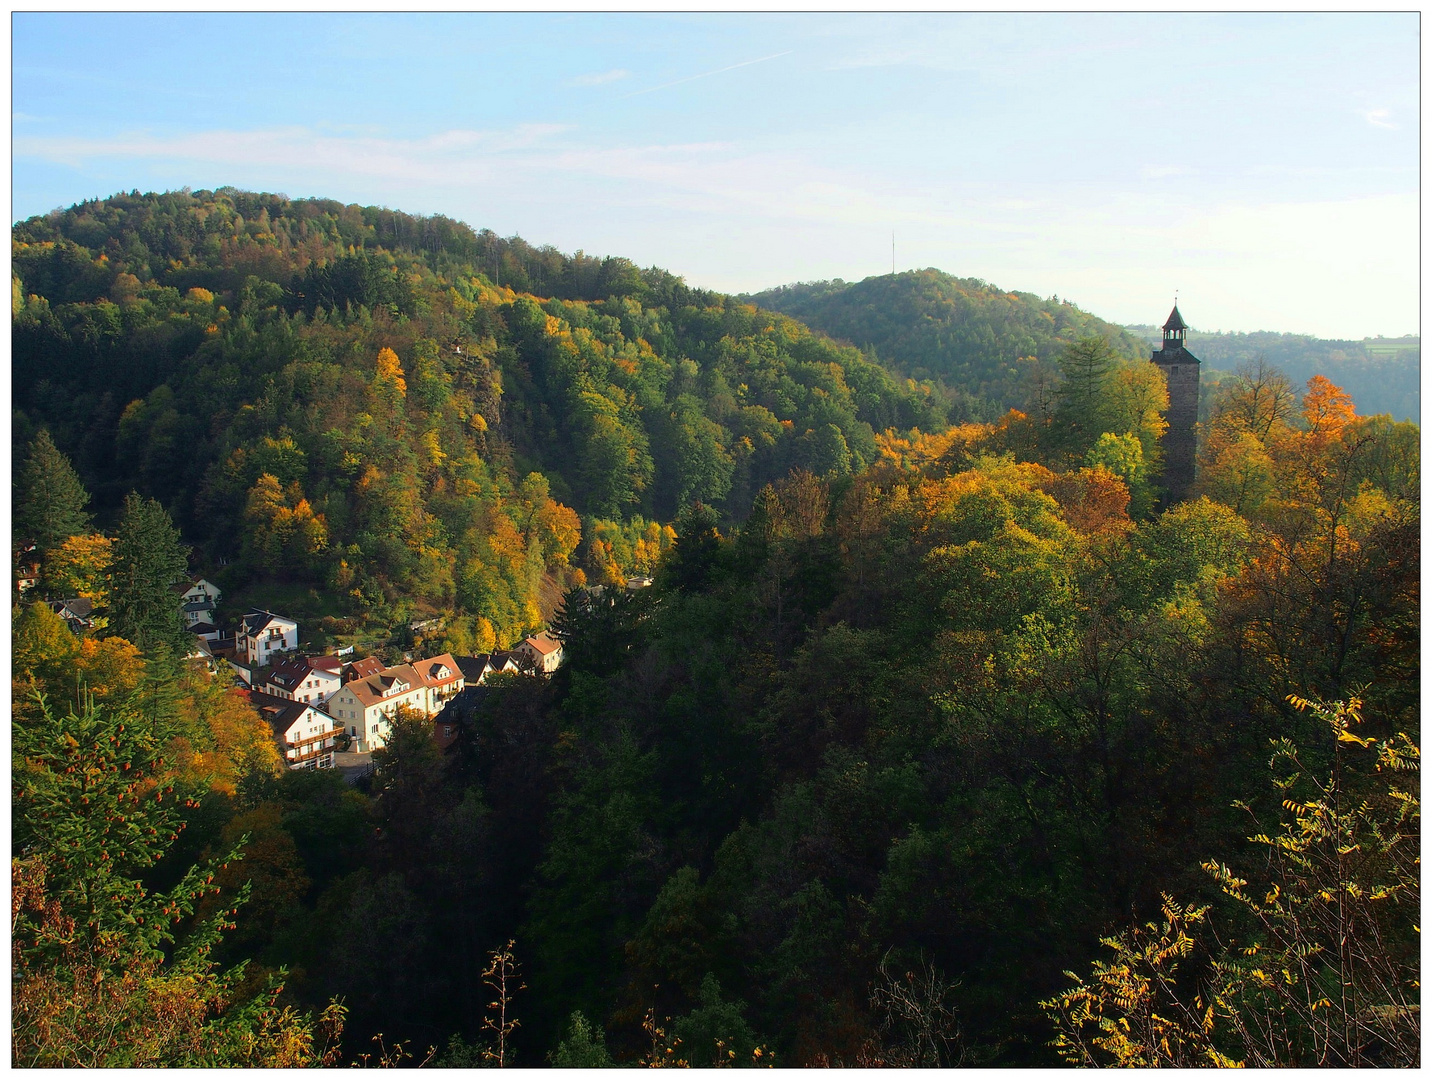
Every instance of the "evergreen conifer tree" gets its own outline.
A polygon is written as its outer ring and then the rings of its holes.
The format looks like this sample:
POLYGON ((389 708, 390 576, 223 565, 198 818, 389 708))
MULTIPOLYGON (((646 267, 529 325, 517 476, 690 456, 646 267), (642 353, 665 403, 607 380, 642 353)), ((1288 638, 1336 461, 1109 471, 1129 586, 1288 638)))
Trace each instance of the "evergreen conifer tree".
POLYGON ((68 458, 57 449, 47 429, 41 429, 31 445, 29 455, 17 478, 14 512, 14 531, 16 539, 33 541, 42 556, 70 537, 87 531, 90 519, 85 510, 90 498, 68 458))
POLYGON ((197 807, 197 791, 182 792, 164 764, 165 735, 141 715, 135 701, 100 708, 90 699, 60 715, 38 698, 38 713, 29 722, 13 724, 12 801, 14 820, 12 943, 12 1064, 23 1067, 248 1066, 286 1067, 331 1063, 342 1020, 341 1008, 332 1005, 318 1021, 277 1005, 283 971, 271 976, 257 994, 242 989, 244 966, 218 971, 212 950, 248 891, 247 885, 185 936, 179 932, 205 895, 219 892, 215 874, 229 860, 239 858, 242 844, 186 871, 173 888, 154 892, 143 881, 184 829, 180 806, 197 807))
POLYGON ((1054 418, 1057 447, 1076 459, 1084 456, 1104 431, 1109 430, 1109 409, 1105 391, 1118 365, 1118 360, 1108 341, 1100 337, 1086 337, 1068 346, 1058 360, 1062 379, 1057 391, 1058 401, 1054 418))
POLYGON ((132 492, 126 497, 115 541, 111 578, 110 632, 131 641, 146 654, 171 653, 182 655, 189 643, 178 600, 171 587, 187 572, 188 547, 183 545, 168 513, 158 502, 132 492))

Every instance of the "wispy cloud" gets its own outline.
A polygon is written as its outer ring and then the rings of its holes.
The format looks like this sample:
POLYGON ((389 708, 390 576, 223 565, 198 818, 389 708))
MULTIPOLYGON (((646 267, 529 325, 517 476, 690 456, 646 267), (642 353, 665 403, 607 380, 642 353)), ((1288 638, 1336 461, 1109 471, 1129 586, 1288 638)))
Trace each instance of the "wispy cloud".
POLYGON ((16 158, 34 158, 77 167, 98 159, 201 162, 225 165, 299 168, 317 174, 340 171, 369 176, 418 181, 479 179, 489 174, 497 160, 509 154, 537 149, 566 128, 550 124, 526 124, 504 131, 450 130, 419 139, 392 139, 371 135, 346 135, 296 126, 248 131, 211 130, 173 136, 135 133, 106 138, 15 136, 12 146, 16 158))
POLYGON ((557 125, 525 125, 506 131, 451 130, 416 139, 387 138, 367 131, 339 132, 297 126, 250 131, 211 130, 171 136, 143 132, 105 138, 14 136, 13 155, 86 169, 101 161, 218 166, 230 172, 254 170, 268 176, 302 177, 315 188, 332 187, 332 177, 364 177, 418 188, 464 188, 476 183, 516 190, 537 190, 545 185, 598 180, 618 183, 622 191, 671 208, 686 211, 747 214, 764 219, 849 223, 877 217, 883 221, 949 222, 950 212, 944 201, 903 194, 861 175, 823 167, 798 154, 759 152, 732 142, 597 144, 579 141, 557 125))
POLYGON ((791 54, 792 50, 787 50, 779 53, 731 65, 718 69, 683 78, 635 92, 625 96, 630 97, 640 96, 718 74, 767 61, 791 54))
POLYGON ((1140 168, 1140 176, 1145 179, 1159 179, 1182 174, 1189 172, 1188 167, 1176 165, 1147 165, 1140 168))
POLYGON ((1397 130, 1400 126, 1391 120, 1391 111, 1385 108, 1379 108, 1362 111, 1364 118, 1370 125, 1384 129, 1397 130))
POLYGON ((582 87, 598 86, 628 78, 630 74, 628 70, 619 68, 604 72, 579 75, 567 81, 566 85, 582 87))

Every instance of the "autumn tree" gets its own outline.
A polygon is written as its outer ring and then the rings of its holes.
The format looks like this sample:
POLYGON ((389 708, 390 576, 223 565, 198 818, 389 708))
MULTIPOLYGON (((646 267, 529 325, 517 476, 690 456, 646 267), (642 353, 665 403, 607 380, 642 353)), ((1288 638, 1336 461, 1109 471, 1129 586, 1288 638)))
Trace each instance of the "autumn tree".
POLYGON ((282 983, 273 979, 256 995, 238 993, 244 967, 217 971, 211 952, 245 894, 242 890, 186 936, 179 929, 206 896, 216 893, 215 875, 242 855, 232 847, 211 862, 190 867, 173 888, 155 892, 143 880, 184 828, 181 806, 194 806, 194 792, 178 789, 167 773, 161 734, 135 707, 121 703, 101 708, 88 701, 59 713, 42 702, 34 720, 13 727, 14 891, 12 907, 12 1061, 19 1066, 117 1067, 315 1064, 327 1059, 342 1025, 341 1009, 331 1008, 318 1023, 277 1002, 282 983))
POLYGON ((256 570, 269 573, 296 573, 314 570, 321 566, 328 547, 328 526, 323 514, 315 513, 297 481, 291 482, 286 490, 282 489, 276 477, 266 473, 261 475, 249 493, 244 515, 246 528, 244 543, 248 557, 256 570))
POLYGON ((70 536, 50 551, 41 568, 41 584, 48 595, 65 598, 80 597, 87 599, 97 608, 104 608, 108 602, 108 580, 113 557, 111 540, 103 535, 95 533, 70 536))
POLYGON ((1332 771, 1313 768, 1306 752, 1286 737, 1273 743, 1272 778, 1282 811, 1276 824, 1253 819, 1252 843, 1266 851, 1256 884, 1219 860, 1203 863, 1249 931, 1224 931, 1220 940, 1207 932, 1208 907, 1184 908, 1165 896, 1164 921, 1104 939, 1115 959, 1095 962, 1091 980, 1067 972, 1075 985, 1042 1004, 1058 1032, 1055 1044, 1068 1061, 1084 1065, 1312 1067, 1415 1067, 1420 1061, 1418 909, 1420 805, 1414 774, 1420 769, 1420 748, 1404 732, 1384 739, 1360 736, 1360 701, 1325 703, 1293 698, 1293 706, 1314 713, 1331 743, 1332 771), (1179 970, 1201 945, 1213 954, 1202 979, 1192 980, 1179 970))

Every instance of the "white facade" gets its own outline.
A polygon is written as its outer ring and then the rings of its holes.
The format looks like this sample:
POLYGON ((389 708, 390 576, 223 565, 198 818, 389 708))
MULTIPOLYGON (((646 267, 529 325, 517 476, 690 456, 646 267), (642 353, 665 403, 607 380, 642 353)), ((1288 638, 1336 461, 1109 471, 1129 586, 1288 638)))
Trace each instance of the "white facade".
POLYGON ((201 624, 212 624, 214 608, 221 597, 221 590, 206 579, 200 578, 190 582, 181 582, 173 587, 180 595, 181 608, 185 618, 187 627, 192 628, 201 624))
POLYGON ((346 683, 327 700, 327 712, 356 740, 358 752, 370 752, 385 745, 391 731, 391 717, 401 705, 429 716, 435 715, 464 685, 463 675, 452 656, 446 655, 384 669, 375 675, 346 683))
POLYGON ((254 692, 252 699, 260 714, 269 723, 285 763, 292 769, 333 767, 333 754, 336 737, 343 730, 334 719, 309 705, 290 702, 254 692))
POLYGON ((522 653, 530 660, 535 670, 548 675, 559 667, 563 658, 562 642, 545 631, 526 639, 512 651, 522 653))
POLYGON ((281 659, 270 667, 261 684, 257 688, 270 695, 293 701, 322 705, 341 687, 340 664, 330 657, 307 657, 295 659, 281 659))
POLYGON ((266 611, 249 612, 241 621, 236 636, 236 653, 251 669, 269 665, 278 654, 296 650, 298 645, 298 624, 294 621, 266 611))

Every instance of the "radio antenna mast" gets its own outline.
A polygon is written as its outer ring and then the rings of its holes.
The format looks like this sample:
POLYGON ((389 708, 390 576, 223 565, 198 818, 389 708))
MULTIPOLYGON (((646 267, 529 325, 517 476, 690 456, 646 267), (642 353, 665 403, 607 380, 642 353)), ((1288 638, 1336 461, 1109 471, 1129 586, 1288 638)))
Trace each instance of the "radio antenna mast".
POLYGON ((896 274, 895 266, 895 234, 892 229, 892 242, 891 246, 892 258, 892 277, 896 274))

